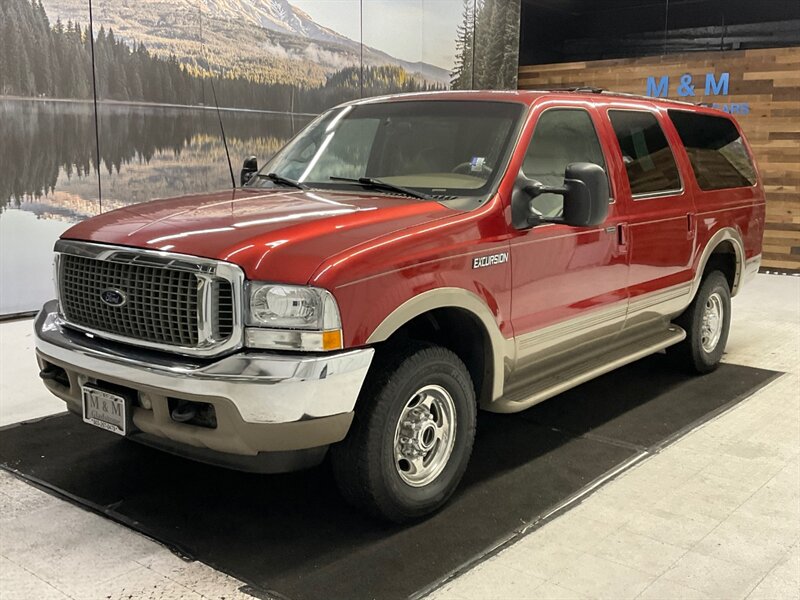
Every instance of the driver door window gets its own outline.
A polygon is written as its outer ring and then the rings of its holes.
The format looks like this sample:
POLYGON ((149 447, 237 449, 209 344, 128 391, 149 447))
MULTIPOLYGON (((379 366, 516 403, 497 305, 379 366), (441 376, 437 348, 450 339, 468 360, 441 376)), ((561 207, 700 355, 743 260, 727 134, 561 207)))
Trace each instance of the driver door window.
MULTIPOLYGON (((563 186, 565 170, 568 164, 576 162, 589 162, 597 164, 606 169, 602 150, 593 124, 588 112, 582 109, 550 109, 540 114, 523 163, 522 172, 528 178, 549 186, 563 186)), ((533 208, 546 217, 556 217, 561 215, 563 208, 563 197, 555 194, 541 194, 532 201, 533 208)))

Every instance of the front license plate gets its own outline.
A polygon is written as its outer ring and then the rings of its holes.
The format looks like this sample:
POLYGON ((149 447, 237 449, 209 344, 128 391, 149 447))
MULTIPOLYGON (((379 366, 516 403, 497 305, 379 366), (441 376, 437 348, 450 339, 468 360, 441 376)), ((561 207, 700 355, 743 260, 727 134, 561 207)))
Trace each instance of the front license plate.
POLYGON ((88 423, 120 435, 126 435, 126 401, 125 397, 86 385, 82 387, 83 409, 83 420, 88 423))

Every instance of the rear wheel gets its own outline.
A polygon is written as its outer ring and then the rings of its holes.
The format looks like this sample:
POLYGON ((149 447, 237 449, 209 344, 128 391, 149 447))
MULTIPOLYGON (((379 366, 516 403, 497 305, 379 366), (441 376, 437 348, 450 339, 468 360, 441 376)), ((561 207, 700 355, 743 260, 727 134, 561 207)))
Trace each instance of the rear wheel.
POLYGON ((412 344, 388 355, 379 356, 362 392, 352 427, 346 439, 331 449, 333 471, 340 491, 349 502, 381 518, 399 522, 421 517, 441 507, 452 494, 464 473, 471 453, 475 430, 476 408, 475 391, 469 374, 461 359, 445 348, 423 344, 412 344))
POLYGON ((707 373, 717 368, 722 357, 727 341, 730 326, 731 310, 730 289, 726 278, 720 271, 711 271, 703 280, 695 298, 683 314, 674 321, 687 332, 687 339, 675 346, 672 354, 687 368, 698 373, 707 373))

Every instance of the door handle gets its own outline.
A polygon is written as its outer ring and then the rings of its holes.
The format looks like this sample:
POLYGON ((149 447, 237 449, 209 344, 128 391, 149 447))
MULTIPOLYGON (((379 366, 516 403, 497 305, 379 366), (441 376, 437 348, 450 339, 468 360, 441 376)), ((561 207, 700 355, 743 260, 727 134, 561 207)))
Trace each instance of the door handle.
POLYGON ((628 227, 626 223, 621 223, 617 225, 618 247, 623 251, 627 251, 628 237, 628 227))
POLYGON ((687 239, 691 240, 694 238, 695 230, 695 216, 691 213, 687 213, 687 239))

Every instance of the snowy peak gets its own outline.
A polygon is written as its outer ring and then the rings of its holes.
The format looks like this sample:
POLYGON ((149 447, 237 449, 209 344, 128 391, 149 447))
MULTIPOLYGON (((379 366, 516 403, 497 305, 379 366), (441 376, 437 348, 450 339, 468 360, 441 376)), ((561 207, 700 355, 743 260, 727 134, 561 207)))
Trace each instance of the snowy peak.
MULTIPOLYGON (((342 60, 342 52, 349 53, 352 59, 360 49, 360 43, 317 23, 310 15, 295 7, 287 0, 201 0, 207 9, 207 15, 213 19, 224 20, 277 33, 303 38, 308 45, 304 56, 327 67, 335 65, 339 68, 352 65, 352 60, 342 60)), ((427 80, 447 84, 450 76, 448 70, 422 62, 412 63, 393 57, 382 51, 364 45, 364 58, 366 63, 370 65, 395 64, 401 66, 410 73, 418 73, 427 80)), ((284 40, 274 42, 272 47, 282 46, 284 53, 295 44, 284 40)), ((295 50, 289 49, 290 54, 295 50)))
POLYGON ((296 35, 316 40, 348 42, 352 41, 329 29, 320 26, 307 14, 291 5, 287 0, 203 0, 210 17, 236 21, 253 25, 266 29, 283 33, 296 35))

